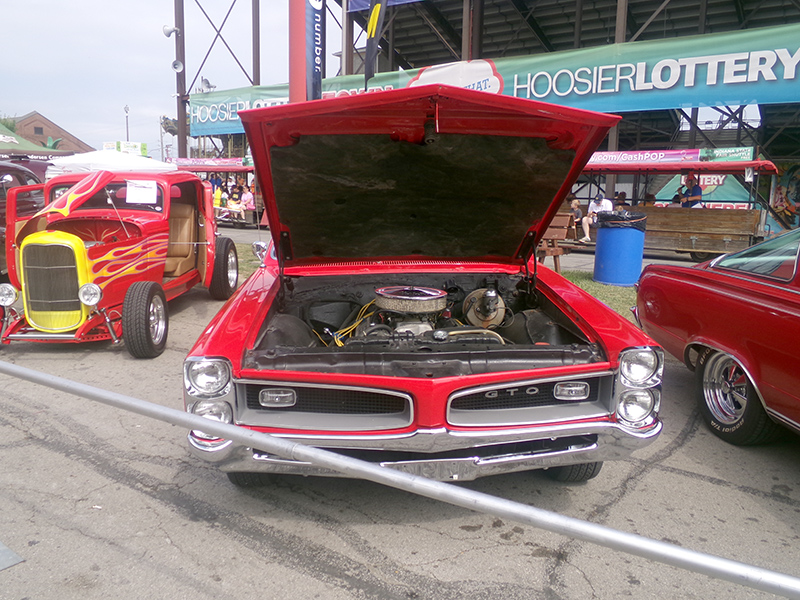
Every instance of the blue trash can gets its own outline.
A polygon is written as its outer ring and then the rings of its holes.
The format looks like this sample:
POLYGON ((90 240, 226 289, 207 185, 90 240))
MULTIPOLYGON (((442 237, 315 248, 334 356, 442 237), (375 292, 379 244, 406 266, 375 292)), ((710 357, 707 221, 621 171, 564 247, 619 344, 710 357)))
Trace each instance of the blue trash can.
POLYGON ((637 283, 642 270, 645 231, 647 218, 645 214, 626 211, 614 211, 597 213, 597 231, 593 280, 607 285, 632 286, 637 283))

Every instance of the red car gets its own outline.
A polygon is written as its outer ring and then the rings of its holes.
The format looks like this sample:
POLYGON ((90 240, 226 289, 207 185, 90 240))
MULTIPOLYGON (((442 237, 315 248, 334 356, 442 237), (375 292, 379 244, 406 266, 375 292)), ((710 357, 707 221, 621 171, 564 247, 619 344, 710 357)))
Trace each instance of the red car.
POLYGON ((800 244, 800 230, 794 230, 743 250, 691 267, 648 265, 643 272, 638 285, 636 314, 644 330, 696 373, 696 396, 701 414, 713 433, 731 444, 748 445, 770 442, 784 431, 783 426, 800 432, 800 372, 794 362, 800 331, 800 278, 797 267, 800 244))
MULTIPOLYGON (((631 323, 534 259, 536 247, 572 184, 617 117, 447 86, 429 86, 247 111, 241 113, 264 196, 273 244, 256 247, 263 263, 208 326, 184 362, 185 402, 188 412, 313 445, 440 480, 467 480, 486 475, 545 468, 558 480, 579 481, 596 476, 604 460, 622 458, 655 439, 662 427, 658 415, 663 352, 631 323)), ((194 454, 219 466, 236 485, 259 484, 264 473, 337 474, 192 430, 188 438, 194 454)))
POLYGON ((50 342, 76 342, 110 340, 117 344, 124 335, 126 348, 136 358, 152 358, 163 353, 168 335, 167 302, 200 283, 208 288, 213 298, 227 299, 238 284, 238 263, 235 245, 229 238, 217 237, 209 185, 191 173, 174 172, 161 174, 99 171, 88 175, 77 173, 55 177, 44 184, 9 189, 7 208, 8 233, 5 245, 10 283, 0 284, 0 306, 4 307, 0 339, 5 345, 13 341, 50 342), (32 216, 21 216, 17 206, 24 197, 43 193, 46 205, 32 216), (21 309, 14 306, 21 295, 21 309))

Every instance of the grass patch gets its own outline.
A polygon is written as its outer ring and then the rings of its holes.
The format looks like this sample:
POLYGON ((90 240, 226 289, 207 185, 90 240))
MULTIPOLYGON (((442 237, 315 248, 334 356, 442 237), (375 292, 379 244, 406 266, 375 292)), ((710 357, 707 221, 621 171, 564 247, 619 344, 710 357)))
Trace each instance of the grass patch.
POLYGON ((239 264, 239 279, 240 283, 245 281, 260 265, 260 261, 255 256, 252 250, 252 244, 242 243, 235 243, 239 264))
POLYGON ((596 282, 592 279, 593 275, 591 272, 583 271, 565 271, 561 274, 570 281, 607 305, 613 310, 632 322, 635 322, 632 314, 630 308, 636 304, 636 291, 634 287, 629 287, 608 285, 596 282))

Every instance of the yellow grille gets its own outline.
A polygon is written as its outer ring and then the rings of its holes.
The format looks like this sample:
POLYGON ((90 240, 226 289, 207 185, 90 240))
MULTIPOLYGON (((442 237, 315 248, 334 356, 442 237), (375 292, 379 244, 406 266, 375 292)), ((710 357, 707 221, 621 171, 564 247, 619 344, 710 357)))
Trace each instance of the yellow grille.
POLYGON ((83 242, 76 236, 62 232, 43 231, 35 233, 25 238, 21 248, 21 260, 23 295, 28 323, 38 330, 46 332, 63 332, 73 330, 80 326, 88 317, 89 309, 78 301, 78 291, 80 286, 88 281, 88 263, 83 242))

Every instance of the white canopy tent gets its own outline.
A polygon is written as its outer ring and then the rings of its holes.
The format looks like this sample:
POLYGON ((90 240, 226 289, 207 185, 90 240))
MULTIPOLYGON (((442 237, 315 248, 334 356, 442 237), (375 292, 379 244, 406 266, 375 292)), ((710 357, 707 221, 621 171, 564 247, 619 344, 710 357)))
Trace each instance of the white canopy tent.
POLYGON ((87 172, 102 170, 115 171, 162 172, 177 170, 177 166, 146 157, 123 153, 115 150, 101 150, 50 159, 52 166, 47 167, 46 180, 64 173, 87 172))

